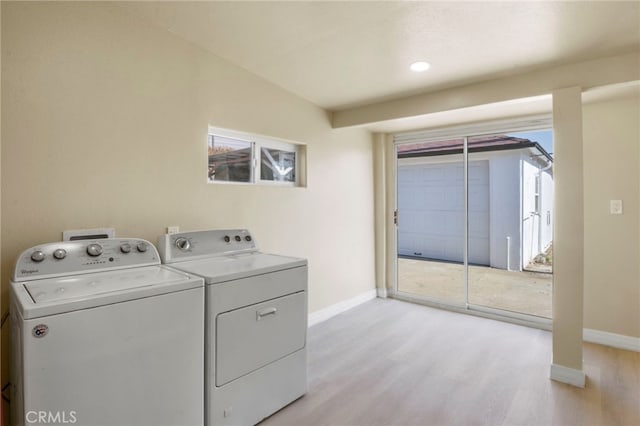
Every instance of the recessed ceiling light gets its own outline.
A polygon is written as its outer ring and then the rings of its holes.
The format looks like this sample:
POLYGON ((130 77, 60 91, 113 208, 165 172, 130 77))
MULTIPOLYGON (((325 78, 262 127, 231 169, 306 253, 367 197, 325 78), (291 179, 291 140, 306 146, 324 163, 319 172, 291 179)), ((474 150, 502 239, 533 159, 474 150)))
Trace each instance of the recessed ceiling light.
POLYGON ((417 61, 419 62, 415 62, 410 65, 410 69, 415 72, 423 72, 429 69, 430 68, 430 64, 426 62, 422 61, 417 61))

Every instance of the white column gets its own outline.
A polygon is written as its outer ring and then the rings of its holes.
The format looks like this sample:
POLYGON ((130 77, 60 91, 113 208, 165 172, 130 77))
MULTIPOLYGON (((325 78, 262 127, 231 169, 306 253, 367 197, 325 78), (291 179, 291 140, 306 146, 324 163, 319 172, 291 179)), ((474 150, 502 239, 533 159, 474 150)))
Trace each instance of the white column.
POLYGON ((584 243, 584 211, 582 114, 581 87, 571 87, 553 91, 554 166, 555 200, 553 309, 553 357, 550 374, 550 378, 584 388, 585 380, 582 357, 583 331, 584 243))

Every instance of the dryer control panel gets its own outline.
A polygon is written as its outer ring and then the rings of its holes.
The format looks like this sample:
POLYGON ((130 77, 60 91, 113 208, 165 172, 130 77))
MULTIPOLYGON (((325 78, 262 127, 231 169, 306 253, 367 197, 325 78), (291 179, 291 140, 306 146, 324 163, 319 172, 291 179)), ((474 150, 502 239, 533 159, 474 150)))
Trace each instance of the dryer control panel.
POLYGON ((158 244, 159 253, 163 263, 168 263, 185 260, 192 260, 201 257, 209 257, 219 255, 237 254, 258 251, 254 238, 247 229, 222 229, 220 230, 213 230, 186 232, 170 234, 164 234, 159 237, 158 244))
POLYGON ((104 239, 58 242, 39 245, 24 251, 19 257, 13 275, 13 281, 23 281, 102 271, 160 264, 160 258, 156 249, 151 243, 143 239, 129 238, 114 238, 110 239, 104 239))

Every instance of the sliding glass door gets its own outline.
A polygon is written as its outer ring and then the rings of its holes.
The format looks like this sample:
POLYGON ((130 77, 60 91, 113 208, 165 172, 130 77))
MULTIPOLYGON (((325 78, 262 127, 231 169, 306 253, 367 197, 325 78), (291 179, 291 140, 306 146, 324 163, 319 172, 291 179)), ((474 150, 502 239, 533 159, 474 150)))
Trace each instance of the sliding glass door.
POLYGON ((468 187, 469 207, 468 213, 470 246, 474 238, 487 237, 486 258, 477 264, 470 255, 468 273, 468 303, 476 306, 547 318, 551 318, 552 249, 553 187, 552 132, 548 130, 535 132, 501 134, 468 138, 469 158, 473 158, 481 147, 498 143, 502 151, 484 151, 488 166, 486 172, 473 173, 473 162, 469 162, 469 183, 468 187), (488 177, 481 182, 474 178, 474 174, 488 177), (487 233, 480 235, 478 231, 486 227, 487 233))
POLYGON ((398 294, 441 304, 500 313, 551 318, 553 185, 552 132, 546 130, 523 133, 508 132, 435 139, 413 137, 410 143, 397 143, 397 204, 398 294))
POLYGON ((464 305, 466 300, 464 278, 465 217, 463 138, 397 146, 397 168, 398 190, 397 194, 398 220, 398 291, 456 305, 464 305))

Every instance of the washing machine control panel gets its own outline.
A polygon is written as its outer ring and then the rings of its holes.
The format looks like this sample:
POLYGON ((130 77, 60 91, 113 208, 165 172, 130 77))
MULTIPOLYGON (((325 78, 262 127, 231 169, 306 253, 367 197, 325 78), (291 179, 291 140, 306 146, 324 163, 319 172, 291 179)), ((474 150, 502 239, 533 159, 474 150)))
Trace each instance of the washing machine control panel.
POLYGON ((13 276, 14 281, 21 281, 92 272, 141 266, 158 265, 160 261, 159 254, 153 245, 145 240, 133 238, 114 238, 90 240, 68 241, 44 244, 26 250, 19 256, 13 276))
POLYGON ((249 252, 257 251, 257 247, 253 237, 247 229, 222 229, 220 230, 214 230, 187 232, 161 235, 158 241, 158 247, 161 258, 164 263, 170 263, 176 261, 208 256, 237 254, 249 252))

